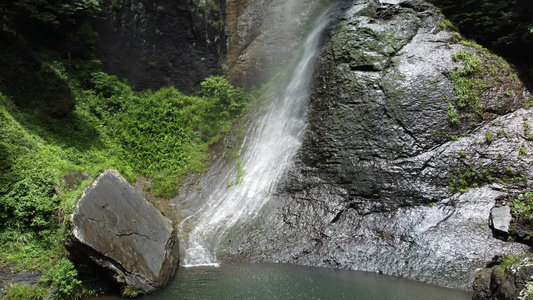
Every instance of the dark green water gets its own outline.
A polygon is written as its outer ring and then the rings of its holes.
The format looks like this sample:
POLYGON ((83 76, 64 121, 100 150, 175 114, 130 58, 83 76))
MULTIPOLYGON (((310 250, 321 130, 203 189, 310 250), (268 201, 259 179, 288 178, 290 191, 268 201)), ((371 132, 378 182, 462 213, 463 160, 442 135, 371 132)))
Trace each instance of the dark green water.
POLYGON ((211 267, 180 268, 176 279, 164 290, 155 294, 138 298, 143 300, 198 299, 319 299, 397 300, 462 300, 471 299, 470 293, 402 279, 370 273, 346 271, 281 264, 255 264, 233 263, 223 265, 217 268, 211 267))

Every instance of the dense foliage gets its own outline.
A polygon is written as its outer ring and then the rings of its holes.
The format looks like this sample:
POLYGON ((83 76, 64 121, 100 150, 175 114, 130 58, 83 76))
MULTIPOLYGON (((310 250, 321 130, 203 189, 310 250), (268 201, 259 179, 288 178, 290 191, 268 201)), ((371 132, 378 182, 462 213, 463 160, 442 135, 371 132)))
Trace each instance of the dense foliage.
POLYGON ((95 92, 86 92, 87 102, 82 104, 90 113, 98 118, 101 128, 116 139, 116 145, 120 146, 119 150, 136 172, 154 178, 153 191, 156 195, 170 197, 177 193, 177 182, 182 174, 204 170, 207 165, 207 147, 219 139, 222 133, 228 130, 243 111, 248 99, 242 90, 233 87, 221 76, 212 76, 201 83, 201 89, 197 96, 187 96, 172 87, 163 88, 157 91, 147 91, 137 94, 126 84, 120 82, 116 77, 96 72, 92 79, 95 85, 95 92))
POLYGON ((176 195, 180 177, 185 173, 204 170, 208 163, 208 147, 214 143, 228 130, 245 109, 248 98, 242 91, 233 87, 222 77, 216 76, 208 78, 202 85, 202 90, 195 96, 188 96, 171 87, 137 93, 115 77, 96 71, 89 80, 93 83, 92 89, 81 89, 79 82, 72 80, 70 86, 77 103, 72 113, 61 119, 51 118, 42 112, 15 105, 8 96, 0 94, 0 208, 0 260, 4 263, 15 263, 21 268, 40 269, 54 262, 61 254, 61 247, 63 237, 62 222, 72 211, 83 189, 91 180, 69 188, 61 177, 73 171, 89 174, 91 179, 107 168, 116 168, 132 182, 141 175, 152 179, 152 193, 162 197, 168 197, 176 195))
MULTIPOLYGON (((98 2, 94 0, 36 0, 1 1, 0 54, 0 267, 15 266, 15 270, 27 269, 46 270, 41 285, 57 287, 57 298, 74 299, 99 291, 87 288, 87 281, 68 260, 63 259, 62 243, 68 229, 63 225, 72 211, 83 190, 99 173, 108 168, 118 169, 132 183, 140 176, 147 177, 152 183, 150 192, 162 198, 177 195, 179 181, 184 173, 204 170, 208 163, 208 148, 228 130, 246 107, 249 97, 219 76, 210 77, 203 82, 199 94, 190 96, 182 94, 175 88, 169 87, 154 91, 135 92, 127 83, 101 72, 101 63, 93 57, 92 46, 94 35, 87 22, 98 9, 98 2), (66 176, 72 172, 87 175, 88 180, 67 185, 66 176)), ((8 299, 38 299, 46 290, 13 284, 4 296, 8 299)))

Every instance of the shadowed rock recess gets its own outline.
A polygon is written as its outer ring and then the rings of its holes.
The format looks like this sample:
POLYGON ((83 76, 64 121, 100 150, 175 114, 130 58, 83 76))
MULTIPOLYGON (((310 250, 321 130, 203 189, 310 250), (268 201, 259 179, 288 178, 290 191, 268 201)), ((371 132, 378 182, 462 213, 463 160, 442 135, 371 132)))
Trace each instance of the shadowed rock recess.
POLYGON ((87 257, 99 266, 106 268, 116 282, 132 286, 142 293, 149 293, 164 287, 172 278, 176 272, 178 259, 178 250, 176 236, 171 221, 166 218, 148 202, 115 170, 105 170, 90 187, 85 190, 71 218, 72 232, 67 244, 68 249, 76 258, 87 257))
POLYGON ((533 110, 522 108, 529 96, 511 69, 495 56, 452 33, 434 7, 422 1, 360 1, 348 1, 328 34, 315 76, 315 84, 308 113, 309 126, 295 165, 283 178, 272 201, 265 206, 255 219, 228 236, 221 252, 258 261, 272 261, 378 272, 453 287, 470 289, 476 272, 499 253, 521 253, 529 248, 524 245, 495 238, 488 221, 493 207, 504 205, 531 186, 533 175, 531 167, 533 144, 528 137, 526 124, 533 119, 533 110), (460 101, 464 93, 475 95, 466 106, 460 101), (465 70, 470 63, 465 56, 480 62, 471 70, 465 70), (461 84, 466 77, 474 83, 465 89, 461 84))
MULTIPOLYGON (((100 4, 102 8, 101 17, 93 24, 99 36, 96 51, 106 72, 126 80, 137 89, 155 89, 165 86, 174 85, 182 92, 191 93, 198 89, 199 83, 209 76, 218 73, 219 58, 225 51, 225 37, 222 27, 210 26, 209 22, 216 22, 222 17, 217 14, 200 11, 196 4, 200 1, 176 1, 172 0, 142 1, 120 1, 102 0, 100 4)), ((217 10, 224 10, 223 1, 217 1, 217 10)))

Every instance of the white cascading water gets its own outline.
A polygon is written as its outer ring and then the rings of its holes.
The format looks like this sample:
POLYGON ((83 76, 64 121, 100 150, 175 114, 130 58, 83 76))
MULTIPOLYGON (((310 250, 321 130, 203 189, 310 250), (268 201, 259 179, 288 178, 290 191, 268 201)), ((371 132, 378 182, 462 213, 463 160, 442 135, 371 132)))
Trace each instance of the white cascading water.
POLYGON ((245 138, 245 148, 241 152, 242 166, 246 173, 241 183, 228 187, 227 183, 230 179, 230 175, 223 176, 210 191, 204 204, 181 222, 180 231, 188 234, 181 243, 184 250, 182 254, 182 265, 187 267, 194 266, 218 266, 218 261, 216 256, 220 240, 224 233, 237 223, 254 217, 257 213, 269 199, 279 178, 292 162, 295 155, 301 144, 306 125, 305 114, 309 96, 309 91, 315 62, 319 49, 321 35, 328 24, 331 17, 331 7, 317 19, 313 30, 307 37, 303 46, 303 53, 294 70, 284 93, 269 104, 268 111, 249 129, 245 138))

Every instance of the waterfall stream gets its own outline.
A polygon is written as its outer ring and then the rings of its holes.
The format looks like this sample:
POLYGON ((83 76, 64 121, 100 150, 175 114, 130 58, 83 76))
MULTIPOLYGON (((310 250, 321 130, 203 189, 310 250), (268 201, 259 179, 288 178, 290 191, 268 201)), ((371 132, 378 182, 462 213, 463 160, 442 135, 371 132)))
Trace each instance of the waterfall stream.
POLYGON ((216 182, 209 185, 209 191, 202 192, 201 201, 197 201, 180 224, 182 256, 182 266, 195 266, 218 265, 217 255, 224 233, 240 222, 252 219, 269 199, 276 186, 278 179, 291 164, 295 155, 301 144, 306 125, 306 110, 313 71, 320 46, 321 37, 331 18, 333 9, 331 7, 318 18, 303 45, 303 52, 293 71, 288 84, 283 92, 269 103, 266 112, 248 128, 240 155, 240 166, 233 167, 233 172, 241 168, 246 172, 241 182, 228 186, 234 174, 223 174, 217 177, 216 182))

